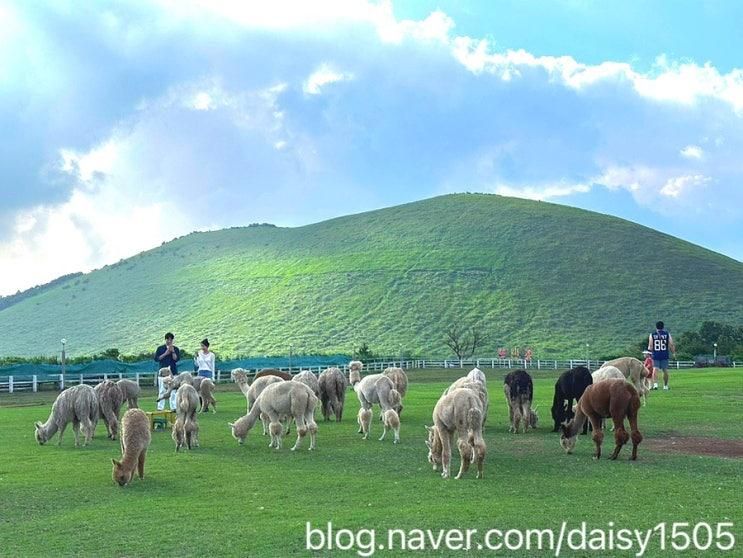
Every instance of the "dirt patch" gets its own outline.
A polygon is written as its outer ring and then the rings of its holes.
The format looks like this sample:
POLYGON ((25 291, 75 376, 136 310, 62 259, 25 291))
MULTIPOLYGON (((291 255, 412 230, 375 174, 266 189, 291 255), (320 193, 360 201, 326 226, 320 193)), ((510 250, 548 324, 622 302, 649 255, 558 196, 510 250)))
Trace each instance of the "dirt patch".
POLYGON ((648 439, 644 440, 642 445, 653 451, 664 453, 679 453, 693 455, 698 455, 713 456, 731 458, 743 458, 743 440, 737 440, 723 439, 712 437, 702 437, 680 436, 673 435, 664 437, 648 439))

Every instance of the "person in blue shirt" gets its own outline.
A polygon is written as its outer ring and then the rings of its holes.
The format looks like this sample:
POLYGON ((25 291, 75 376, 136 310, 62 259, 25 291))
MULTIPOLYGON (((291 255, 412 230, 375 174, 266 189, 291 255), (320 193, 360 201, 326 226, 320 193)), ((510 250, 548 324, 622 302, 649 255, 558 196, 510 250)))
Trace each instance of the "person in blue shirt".
MULTIPOLYGON (((165 344, 158 347, 154 356, 154 360, 158 362, 160 369, 169 367, 172 375, 178 375, 178 371, 177 366, 180 359, 180 351, 178 347, 174 345, 174 333, 168 332, 165 336, 165 344)), ((168 389, 164 384, 162 375, 158 375, 158 386, 159 392, 158 397, 162 397, 168 389)), ((175 411, 176 405, 176 393, 174 390, 169 398, 170 409, 175 411)), ((163 410, 166 402, 163 400, 157 403, 157 410, 163 410)))
POLYGON ((648 346, 648 351, 652 352, 654 372, 656 377, 661 369, 663 371, 664 387, 665 392, 669 390, 669 376, 668 372, 669 354, 669 348, 675 356, 676 348, 673 340, 669 332, 665 330, 663 321, 656 322, 656 330, 649 335, 648 346))

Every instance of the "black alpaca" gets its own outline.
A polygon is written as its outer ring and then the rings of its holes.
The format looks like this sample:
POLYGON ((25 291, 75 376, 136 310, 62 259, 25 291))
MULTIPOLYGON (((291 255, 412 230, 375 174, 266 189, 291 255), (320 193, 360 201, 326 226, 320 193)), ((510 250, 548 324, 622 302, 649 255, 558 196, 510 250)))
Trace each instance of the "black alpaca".
MULTIPOLYGON (((592 384, 592 377, 590 371, 585 366, 578 366, 563 373, 558 379, 555 385, 555 392, 551 411, 554 422, 554 427, 553 432, 558 432, 562 423, 566 422, 572 419, 574 415, 573 409, 574 401, 578 401, 587 387, 592 384)), ((582 434, 586 434, 588 427, 588 421, 583 426, 582 434)))

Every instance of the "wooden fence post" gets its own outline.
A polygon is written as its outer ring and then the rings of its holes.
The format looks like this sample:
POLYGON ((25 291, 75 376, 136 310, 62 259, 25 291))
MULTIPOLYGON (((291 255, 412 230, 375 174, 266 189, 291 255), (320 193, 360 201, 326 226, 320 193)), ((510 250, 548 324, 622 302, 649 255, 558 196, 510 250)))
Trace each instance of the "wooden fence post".
POLYGON ((38 390, 38 384, 37 375, 33 375, 32 378, 32 390, 33 392, 37 392, 38 390))

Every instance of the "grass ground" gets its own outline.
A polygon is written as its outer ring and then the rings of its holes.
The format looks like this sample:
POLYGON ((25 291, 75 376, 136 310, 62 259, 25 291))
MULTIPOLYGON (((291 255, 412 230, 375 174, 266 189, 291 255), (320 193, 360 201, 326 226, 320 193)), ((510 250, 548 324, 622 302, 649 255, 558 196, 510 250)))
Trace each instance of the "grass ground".
MULTIPOLYGON (((475 480, 473 472, 462 480, 443 480, 427 465, 423 425, 430 423, 431 409, 445 386, 459 374, 459 370, 411 371, 399 446, 375 440, 382 431, 374 413, 373 439, 363 442, 356 433, 355 415, 359 405, 350 391, 343 423, 319 423, 318 450, 293 452, 270 450, 259 431, 252 431, 243 447, 231 438, 226 422, 242 415, 246 401, 233 386, 218 386, 218 413, 200 417, 202 448, 176 455, 169 433, 154 433, 144 479, 122 489, 111 482, 111 457, 118 457, 118 442, 107 441, 102 422, 90 448, 74 449, 72 432, 68 430, 62 447, 34 443, 32 422, 46 419, 54 393, 25 394, 0 396, 0 556, 199 556, 305 556, 305 524, 322 527, 331 520, 337 528, 467 529, 558 528, 564 519, 573 527, 586 520, 592 528, 606 528, 611 521, 618 527, 650 529, 660 522, 735 522, 736 550, 726 554, 741 556, 743 511, 742 459, 652 451, 653 440, 676 436, 707 436, 732 441, 743 439, 743 372, 710 369, 674 373, 671 393, 654 392, 639 417, 644 439, 637 462, 630 462, 627 447, 616 462, 592 460, 592 441, 580 437, 575 455, 565 455, 559 446, 557 434, 550 433, 549 414, 554 373, 535 374, 535 396, 542 419, 539 430, 520 436, 508 434, 501 382, 503 371, 488 371, 491 405, 485 436, 488 448, 484 480, 475 480)), ((547 551, 491 552, 472 550, 467 556, 554 556, 547 551)), ((610 552, 562 552, 566 556, 626 556, 634 553, 610 552)), ((656 537, 644 555, 663 556, 656 537)), ((450 551, 423 551, 410 554, 422 556, 457 555, 450 551)), ((154 391, 141 399, 143 409, 154 408, 154 391)), ((356 553, 324 550, 315 555, 352 555, 356 553)), ((388 550, 377 555, 399 555, 388 550)))

